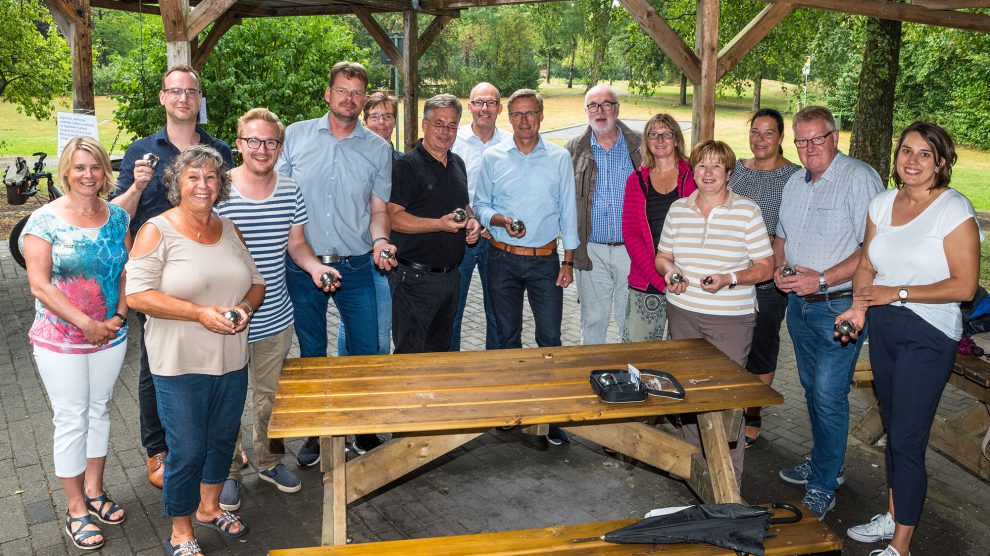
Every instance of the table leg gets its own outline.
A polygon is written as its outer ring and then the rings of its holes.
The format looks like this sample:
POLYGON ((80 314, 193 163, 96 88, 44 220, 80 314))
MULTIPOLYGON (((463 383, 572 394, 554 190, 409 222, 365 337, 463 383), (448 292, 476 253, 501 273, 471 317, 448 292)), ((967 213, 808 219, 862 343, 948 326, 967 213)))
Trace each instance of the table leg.
POLYGON ((340 436, 320 437, 321 460, 325 463, 322 467, 323 471, 324 500, 321 545, 343 545, 347 543, 346 520, 346 491, 345 436, 340 436))
POLYGON ((697 413, 700 433, 716 502, 721 503, 742 503, 735 475, 723 422, 723 411, 697 413))

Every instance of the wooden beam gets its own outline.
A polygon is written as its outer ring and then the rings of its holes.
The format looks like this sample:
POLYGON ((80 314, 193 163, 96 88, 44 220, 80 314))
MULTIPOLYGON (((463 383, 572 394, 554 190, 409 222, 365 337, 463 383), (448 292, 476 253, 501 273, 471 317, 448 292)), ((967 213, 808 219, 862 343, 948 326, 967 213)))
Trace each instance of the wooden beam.
POLYGON ((419 137, 418 102, 417 96, 419 49, 417 12, 413 10, 405 10, 403 14, 404 33, 403 56, 400 68, 402 72, 403 108, 405 131, 405 140, 404 151, 408 152, 414 148, 419 137))
POLYGON ((203 0, 200 4, 193 8, 189 14, 187 19, 188 21, 186 33, 186 39, 191 41, 197 39, 200 33, 205 30, 207 26, 215 21, 223 15, 237 0, 203 0))
POLYGON ((789 14, 793 11, 794 5, 787 3, 769 4, 718 53, 718 67, 717 80, 719 80, 734 68, 748 52, 758 44, 789 14))
POLYGON ((189 9, 189 4, 188 0, 160 0, 160 10, 166 38, 168 42, 188 41, 187 34, 187 16, 189 9))
POLYGON ((109 9, 154 15, 161 15, 160 11, 157 5, 139 4, 124 3, 116 0, 91 0, 91 6, 105 9, 109 9))
POLYGON ((333 437, 320 437, 320 447, 322 464, 321 469, 324 473, 324 497, 321 545, 346 544, 346 479, 345 436, 335 436, 333 437))
POLYGON ((689 479, 691 472, 691 460, 694 455, 700 453, 699 449, 681 439, 642 423, 623 422, 610 424, 576 425, 563 427, 567 432, 586 439, 653 466, 683 479, 689 479))
POLYGON ((911 4, 920 6, 931 9, 950 9, 973 8, 990 8, 990 1, 986 0, 913 0, 911 4))
POLYGON ((418 52, 417 57, 422 57, 427 49, 431 46, 450 22, 455 18, 451 16, 436 16, 424 32, 419 37, 418 52))
POLYGON ((680 68, 692 83, 698 83, 701 79, 701 62, 699 58, 683 40, 669 25, 650 3, 649 0, 619 0, 629 13, 672 61, 676 65, 680 68))
POLYGON ((701 62, 700 78, 694 89, 694 108, 692 134, 692 145, 714 138, 714 132, 715 90, 717 81, 717 68, 718 64, 717 51, 720 0, 698 0, 696 27, 696 44, 701 62))
POLYGON ((983 32, 990 32, 990 16, 980 14, 947 10, 934 10, 918 5, 896 3, 885 0, 765 0, 772 3, 791 3, 798 6, 822 9, 844 13, 923 24, 983 32))
POLYGON ((202 71, 209 56, 222 36, 235 25, 240 24, 241 19, 228 11, 223 14, 216 22, 202 42, 196 44, 192 54, 192 66, 198 71, 202 71))
MULTIPOLYGON (((59 14, 70 23, 75 22, 78 18, 75 8, 71 3, 64 0, 45 0, 45 4, 53 14, 59 14)), ((60 25, 60 30, 64 36, 68 37, 70 36, 70 32, 61 28, 60 25)))
POLYGON ((509 5, 539 3, 556 1, 558 0, 421 0, 420 3, 422 10, 427 12, 435 10, 456 10, 481 7, 493 7, 509 5))
POLYGON ((380 25, 366 8, 356 4, 351 6, 351 10, 358 18, 372 37, 383 51, 390 59, 395 66, 401 68, 403 61, 402 55, 395 46, 388 34, 380 25))
MULTIPOLYGON (((698 424, 704 448, 704 455, 706 459, 713 489, 713 497, 717 503, 742 503, 728 445, 728 440, 724 428, 722 412, 698 413, 698 424)), ((701 0, 707 3, 712 0, 701 0)))

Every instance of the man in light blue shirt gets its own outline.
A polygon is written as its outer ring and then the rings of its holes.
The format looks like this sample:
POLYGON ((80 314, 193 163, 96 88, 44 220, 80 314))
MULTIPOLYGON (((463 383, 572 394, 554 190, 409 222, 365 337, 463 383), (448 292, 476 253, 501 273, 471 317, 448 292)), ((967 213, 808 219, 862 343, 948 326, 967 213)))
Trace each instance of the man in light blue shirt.
MULTIPOLYGON (((353 355, 370 355, 378 352, 378 310, 373 278, 373 265, 385 271, 395 266, 395 258, 383 259, 380 253, 387 248, 394 256, 397 250, 390 240, 390 222, 387 206, 391 190, 392 147, 388 142, 357 122, 367 98, 368 73, 360 63, 340 62, 333 66, 324 97, 330 109, 325 117, 293 123, 286 130, 284 146, 276 170, 295 180, 304 197, 309 221, 304 227, 306 239, 321 262, 339 271, 342 283, 336 291, 328 293, 316 287, 308 273, 298 267, 290 258, 286 258, 286 283, 293 306, 301 357, 323 357, 327 355, 327 308, 331 297, 337 307, 346 331, 348 352, 353 355)), ((318 438, 309 438, 297 455, 297 463, 304 467, 315 465, 320 459, 318 438)), ((356 444, 359 452, 376 444, 375 435, 359 435, 356 444)))
MULTIPOLYGON (((459 128, 452 151, 463 159, 466 167, 469 193, 469 199, 473 199, 481 170, 483 151, 510 138, 512 134, 496 127, 496 120, 502 109, 499 90, 489 83, 481 82, 472 89, 468 106, 472 116, 472 122, 459 128)), ((498 349, 500 343, 494 311, 492 307, 488 279, 488 255, 490 248, 489 235, 486 230, 476 244, 467 246, 459 270, 461 278, 458 304, 454 318, 453 331, 449 351, 460 351, 461 324, 475 266, 477 266, 482 285, 486 324, 486 349, 498 349)))

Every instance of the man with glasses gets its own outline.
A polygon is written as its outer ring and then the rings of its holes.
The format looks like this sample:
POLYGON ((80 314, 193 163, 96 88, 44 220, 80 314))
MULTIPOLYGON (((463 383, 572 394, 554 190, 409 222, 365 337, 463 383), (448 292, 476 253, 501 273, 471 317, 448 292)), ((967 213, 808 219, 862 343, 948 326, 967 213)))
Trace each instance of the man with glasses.
POLYGON ((806 462, 780 470, 780 477, 788 482, 807 486, 803 502, 821 519, 835 504, 835 491, 844 481, 844 462, 849 420, 848 394, 856 361, 867 331, 860 331, 858 341, 845 344, 834 338, 835 318, 852 304, 851 279, 859 259, 866 223, 867 207, 872 197, 884 189, 878 173, 865 163, 846 156, 838 150, 839 139, 832 114, 825 107, 811 106, 798 112, 793 118, 794 142, 805 170, 794 173, 784 186, 776 234, 773 244, 778 270, 773 276, 778 288, 788 293, 787 326, 794 348, 800 381, 804 389, 813 438, 813 448, 806 462), (784 277, 780 271, 786 264, 798 272, 784 277))
POLYGON ((613 88, 603 84, 591 88, 585 95, 585 108, 589 124, 586 132, 568 142, 566 146, 573 159, 580 244, 575 253, 574 259, 581 312, 581 344, 601 344, 606 342, 606 333, 613 310, 619 338, 622 338, 628 297, 627 290, 630 262, 622 235, 622 214, 626 180, 641 163, 640 147, 642 136, 618 120, 619 104, 613 88))
MULTIPOLYGON (((293 178, 303 193, 309 221, 304 227, 306 239, 321 262, 340 271, 342 283, 336 291, 328 293, 315 286, 309 274, 286 258, 286 280, 294 312, 301 357, 323 357, 327 355, 327 311, 329 300, 333 299, 345 327, 348 354, 369 355, 378 353, 378 309, 373 277, 374 267, 387 271, 395 265, 394 257, 381 257, 383 249, 396 254, 390 239, 390 221, 387 208, 391 187, 392 149, 388 142, 358 123, 366 98, 368 75, 362 64, 343 61, 333 65, 324 95, 330 111, 323 117, 294 123, 287 127, 283 150, 277 165, 278 172, 293 178)), ((310 437, 297 454, 297 463, 303 467, 314 466, 320 459, 318 438, 310 437)), ((358 435, 354 447, 361 453, 379 444, 376 435, 358 435)))
MULTIPOLYGON (((482 224, 488 228, 492 236, 489 257, 488 279, 501 342, 500 348, 521 348, 523 298, 527 294, 534 317, 536 342, 540 347, 561 345, 563 290, 573 282, 574 251, 578 246, 573 166, 567 150, 541 139, 539 130, 543 117, 543 97, 532 89, 522 89, 513 93, 508 100, 509 117, 514 133, 513 138, 487 149, 482 156, 482 165, 473 206, 482 224), (564 255, 561 263, 557 250, 558 236, 562 237, 564 255)), ((544 449, 546 441, 558 445, 566 441, 566 433, 552 425, 549 436, 537 446, 544 449)))
POLYGON ((425 101, 422 125, 423 138, 415 148, 394 162, 392 195, 388 206, 393 228, 393 239, 402 254, 397 257, 398 266, 389 275, 393 304, 392 318, 395 353, 419 353, 447 351, 450 343, 460 279, 458 269, 466 243, 476 243, 480 233, 480 226, 469 205, 467 178, 464 163, 451 149, 456 137, 462 107, 454 95, 439 94, 425 101))
MULTIPOLYGON (((211 136, 197 124, 203 95, 200 77, 192 67, 176 64, 163 75, 159 101, 165 110, 166 119, 165 126, 154 134, 137 140, 128 147, 123 158, 116 188, 110 195, 112 202, 124 208, 131 216, 130 232, 133 237, 145 222, 171 208, 163 178, 165 169, 174 158, 193 145, 206 144, 218 150, 228 167, 233 167, 231 148, 225 143, 211 136), (157 158, 157 165, 142 157, 150 154, 157 158)), ((139 401, 141 440, 147 455, 148 479, 155 487, 162 488, 167 447, 164 430, 158 417, 157 398, 148 360, 147 352, 142 333, 138 397, 139 401)), ((140 328, 143 332, 146 319, 145 314, 136 312, 140 328)))
MULTIPOLYGON (((512 134, 496 127, 496 121, 502 110, 499 90, 489 83, 484 82, 477 84, 471 91, 468 106, 473 120, 459 129, 452 151, 463 159, 466 168, 469 196, 473 201, 481 168, 482 154, 485 150, 510 138, 512 134)), ((461 325, 475 266, 477 266, 481 281, 486 322, 485 349, 499 349, 499 337, 497 323, 491 303, 491 297, 488 282, 488 260, 490 234, 485 230, 476 244, 467 246, 459 269, 460 277, 460 290, 449 351, 459 351, 461 343, 461 325)))

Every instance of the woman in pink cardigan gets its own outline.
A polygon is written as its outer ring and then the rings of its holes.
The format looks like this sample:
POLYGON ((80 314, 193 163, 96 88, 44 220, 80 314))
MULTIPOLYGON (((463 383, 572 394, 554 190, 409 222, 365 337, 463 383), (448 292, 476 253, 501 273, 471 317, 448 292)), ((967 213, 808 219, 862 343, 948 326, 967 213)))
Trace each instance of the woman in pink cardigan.
POLYGON ((624 342, 661 340, 665 338, 666 312, 665 283, 655 266, 656 247, 665 218, 672 203, 678 199, 689 195, 697 188, 684 149, 684 140, 679 124, 669 115, 661 113, 652 117, 645 126, 641 152, 643 165, 632 173, 627 181, 624 199, 622 226, 625 245, 630 256, 629 295, 625 319, 624 342))

